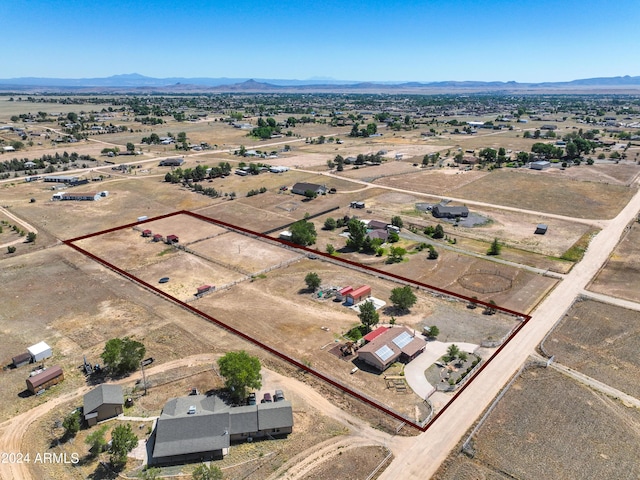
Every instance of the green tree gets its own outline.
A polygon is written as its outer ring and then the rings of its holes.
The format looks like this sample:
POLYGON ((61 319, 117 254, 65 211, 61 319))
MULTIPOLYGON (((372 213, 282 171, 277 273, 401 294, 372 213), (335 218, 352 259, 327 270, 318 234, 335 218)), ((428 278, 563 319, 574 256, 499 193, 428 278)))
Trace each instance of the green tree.
POLYGON ((8 253, 11 254, 15 252, 16 251, 16 247, 14 246, 8 246, 7 249, 8 253))
POLYGON ((461 352, 458 354, 458 358, 461 363, 462 363, 466 362, 468 358, 468 354, 465 352, 461 352))
POLYGON ((309 272, 305 277, 304 281, 307 286, 309 290, 315 291, 321 284, 321 280, 318 274, 314 272, 309 272))
POLYGON ((434 230, 434 232, 431 238, 438 239, 444 238, 445 235, 444 230, 441 224, 437 224, 434 230))
POLYGON ((392 246, 389 248, 388 261, 390 263, 397 263, 402 262, 404 255, 407 253, 405 248, 400 247, 396 247, 392 246))
POLYGON ((361 322, 367 329, 367 331, 371 331, 371 327, 377 325, 379 322, 379 315, 375 308, 375 306, 371 301, 366 301, 359 306, 359 312, 358 316, 361 322))
POLYGON ((402 311, 407 311, 417 302, 417 298, 413 291, 411 287, 407 285, 408 286, 398 287, 392 289, 390 299, 394 307, 402 311))
POLYGON ((139 478, 143 480, 156 480, 160 478, 161 478, 161 472, 160 468, 154 467, 150 467, 152 468, 146 468, 141 471, 138 475, 139 478))
POLYGON ((440 331, 438 327, 434 325, 428 328, 428 335, 427 333, 428 338, 430 338, 435 339, 440 333, 440 331))
POLYGON ((129 142, 127 143, 126 144, 126 148, 127 152, 133 153, 135 150, 135 145, 133 143, 129 142))
POLYGON ((456 358, 457 358, 460 353, 459 347, 454 344, 452 344, 448 347, 447 352, 447 357, 448 355, 450 361, 455 359, 456 358))
POLYGON ((107 443, 106 441, 105 434, 108 428, 108 425, 104 425, 90 433, 85 439, 85 443, 90 446, 89 451, 92 456, 96 456, 104 450, 107 443))
POLYGON ((480 150, 479 154, 480 158, 484 160, 484 162, 491 163, 496 161, 497 156, 497 152, 495 149, 491 148, 487 148, 480 150))
POLYGON ((291 241, 299 245, 306 246, 312 245, 315 243, 317 235, 314 224, 304 219, 294 223, 290 228, 291 236, 291 241))
POLYGON ((129 423, 125 424, 121 424, 115 427, 112 432, 110 463, 117 467, 123 467, 127 460, 127 454, 133 450, 138 444, 138 440, 129 423))
POLYGON ((349 235, 347 242, 347 246, 352 249, 356 251, 360 251, 364 244, 365 240, 367 236, 367 232, 366 225, 361 221, 353 217, 347 224, 347 228, 349 235))
POLYGON ((308 189, 309 190, 305 190, 304 195, 307 199, 312 200, 312 199, 316 198, 317 194, 315 191, 308 189))
POLYGON ((335 219, 331 217, 330 217, 325 220, 324 227, 325 230, 333 230, 337 227, 337 223, 335 219))
POLYGON ((391 219, 391 225, 395 226, 399 228, 402 228, 404 225, 402 218, 399 216, 393 216, 391 219))
POLYGON ((76 436, 80 429, 80 411, 77 409, 71 413, 64 418, 62 424, 65 431, 64 436, 67 438, 71 438, 76 436))
POLYGON ((428 246, 429 251, 428 256, 427 258, 431 260, 436 260, 439 256, 439 254, 435 248, 431 245, 428 246))
POLYGON ((497 238, 494 238, 494 239, 487 253, 487 255, 495 256, 499 255, 501 250, 501 246, 497 238))
POLYGON ((192 475, 192 480, 223 480, 223 474, 219 467, 215 465, 211 465, 207 466, 206 464, 201 464, 193 470, 192 475))
POLYGON ((326 251, 329 255, 333 255, 336 251, 335 247, 331 244, 327 244, 326 247, 326 251))
POLYGON ((101 356, 107 368, 116 375, 129 373, 137 369, 141 360, 144 356, 146 350, 143 344, 128 337, 124 337, 123 339, 115 338, 108 341, 101 356))
POLYGON ((261 365, 258 358, 250 356, 243 350, 238 352, 229 352, 218 360, 218 364, 220 371, 220 375, 225 378, 225 385, 229 390, 232 397, 237 401, 244 399, 247 393, 247 388, 256 389, 261 388, 261 365))
POLYGON ((26 241, 29 243, 34 243, 36 239, 37 235, 35 232, 30 232, 27 234, 26 241))

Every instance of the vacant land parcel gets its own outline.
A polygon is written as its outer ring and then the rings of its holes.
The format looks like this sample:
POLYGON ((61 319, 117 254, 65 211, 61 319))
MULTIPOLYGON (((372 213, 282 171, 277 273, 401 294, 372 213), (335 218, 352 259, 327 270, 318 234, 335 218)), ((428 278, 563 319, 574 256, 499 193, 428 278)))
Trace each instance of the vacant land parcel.
POLYGON ((636 461, 640 456, 640 411, 626 407, 620 403, 590 389, 549 368, 532 368, 521 375, 502 399, 473 439, 474 458, 456 452, 452 454, 434 477, 439 480, 470 479, 484 478, 498 480, 517 478, 525 480, 551 479, 636 478, 640 477, 640 464, 636 461))
POLYGON ((556 361, 637 398, 640 397, 640 385, 637 380, 640 376, 640 357, 638 353, 640 346, 640 312, 591 300, 583 300, 575 303, 567 314, 545 341, 544 347, 550 355, 555 355, 556 361))
POLYGON ((610 257, 606 265, 600 272, 593 282, 588 288, 595 292, 611 295, 634 301, 640 301, 640 290, 637 288, 640 283, 640 223, 632 223, 626 235, 622 239, 610 257))

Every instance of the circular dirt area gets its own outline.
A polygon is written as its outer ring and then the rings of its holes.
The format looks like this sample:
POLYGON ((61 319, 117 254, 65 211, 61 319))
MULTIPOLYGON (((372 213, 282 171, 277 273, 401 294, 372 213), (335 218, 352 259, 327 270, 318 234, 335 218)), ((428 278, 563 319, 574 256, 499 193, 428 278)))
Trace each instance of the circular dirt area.
POLYGON ((395 193, 387 193, 377 196, 376 199, 377 201, 382 203, 403 204, 411 203, 415 202, 416 198, 411 195, 397 192, 395 193))
POLYGON ((512 287, 512 279, 495 272, 473 272, 458 278, 458 283, 465 288, 472 291, 484 294, 502 292, 508 290, 512 287))

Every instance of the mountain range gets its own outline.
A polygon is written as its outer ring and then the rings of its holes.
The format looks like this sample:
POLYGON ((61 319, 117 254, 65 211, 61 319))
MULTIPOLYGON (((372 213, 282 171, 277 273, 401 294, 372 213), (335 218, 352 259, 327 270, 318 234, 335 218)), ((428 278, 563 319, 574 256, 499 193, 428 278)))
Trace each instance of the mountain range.
POLYGON ((82 78, 78 79, 27 77, 0 79, 0 90, 11 91, 59 92, 66 91, 103 93, 114 92, 148 93, 153 92, 259 92, 359 92, 418 92, 450 90, 485 91, 587 90, 640 90, 640 76, 599 77, 562 82, 521 83, 513 81, 450 81, 428 82, 370 82, 344 81, 324 78, 304 80, 228 78, 185 78, 181 77, 159 78, 149 77, 134 73, 98 78, 82 78))

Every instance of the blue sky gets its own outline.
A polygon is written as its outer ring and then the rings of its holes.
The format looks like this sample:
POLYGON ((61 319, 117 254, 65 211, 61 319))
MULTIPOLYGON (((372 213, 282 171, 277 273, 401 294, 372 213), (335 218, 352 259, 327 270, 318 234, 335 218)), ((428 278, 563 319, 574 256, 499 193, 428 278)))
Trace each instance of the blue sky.
POLYGON ((637 0, 420 0, 319 1, 297 0, 259 1, 246 0, 224 1, 133 0, 129 1, 5 0, 0 2, 0 26, 4 41, 0 78, 33 76, 73 78, 100 77, 133 72, 152 77, 212 77, 302 79, 322 77, 344 80, 396 81, 491 80, 528 82, 560 81, 603 76, 640 75, 640 5, 637 0))

